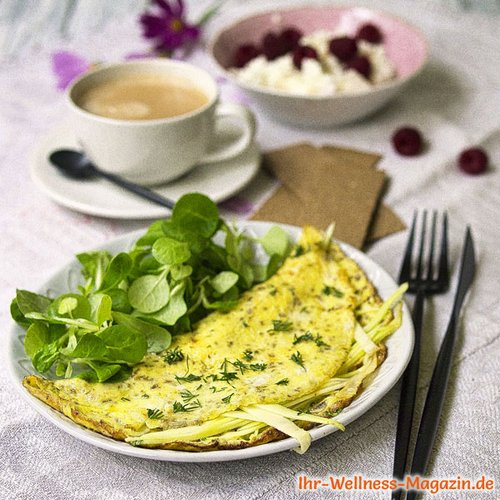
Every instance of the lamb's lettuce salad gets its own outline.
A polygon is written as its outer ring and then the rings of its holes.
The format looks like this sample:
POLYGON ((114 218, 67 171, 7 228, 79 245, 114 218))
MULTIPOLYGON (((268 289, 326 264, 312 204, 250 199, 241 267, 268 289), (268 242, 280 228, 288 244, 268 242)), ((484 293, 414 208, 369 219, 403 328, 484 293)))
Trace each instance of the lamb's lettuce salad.
POLYGON ((172 335, 191 330, 193 324, 214 310, 232 308, 242 292, 267 279, 281 266, 291 248, 288 233, 276 226, 259 240, 246 234, 222 219, 215 203, 202 194, 189 193, 178 200, 169 219, 155 221, 136 242, 131 250, 112 255, 107 250, 82 253, 76 256, 81 265, 82 283, 77 290, 51 297, 25 290, 18 290, 11 304, 11 314, 14 320, 26 330, 24 347, 36 371, 67 378, 77 376, 93 382, 115 381, 128 377, 133 365, 140 362, 148 352, 161 352, 169 347, 172 335), (267 255, 267 259, 255 258, 258 252, 267 255))

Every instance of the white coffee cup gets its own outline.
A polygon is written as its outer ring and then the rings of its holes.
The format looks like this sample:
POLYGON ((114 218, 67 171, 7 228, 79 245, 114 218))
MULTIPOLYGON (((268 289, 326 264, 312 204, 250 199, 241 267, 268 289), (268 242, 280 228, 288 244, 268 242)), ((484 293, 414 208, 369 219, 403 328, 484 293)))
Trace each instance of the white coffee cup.
POLYGON ((98 167, 107 172, 120 175, 129 180, 146 185, 160 184, 174 179, 186 173, 197 165, 218 162, 234 157, 246 150, 251 144, 255 135, 256 124, 254 114, 242 105, 231 103, 219 103, 219 93, 215 79, 205 71, 188 63, 159 58, 102 66, 80 77, 68 89, 67 96, 74 133, 83 150, 98 167), (187 81, 206 96, 206 103, 192 111, 172 117, 140 120, 110 118, 89 112, 81 107, 79 100, 84 93, 103 82, 134 74, 139 75, 149 74, 187 81), (223 138, 225 120, 237 123, 238 134, 223 138))

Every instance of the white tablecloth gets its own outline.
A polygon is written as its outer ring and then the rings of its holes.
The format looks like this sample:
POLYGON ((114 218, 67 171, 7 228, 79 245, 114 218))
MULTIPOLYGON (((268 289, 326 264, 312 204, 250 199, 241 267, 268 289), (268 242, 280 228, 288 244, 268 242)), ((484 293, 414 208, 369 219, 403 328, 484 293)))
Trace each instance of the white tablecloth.
MULTIPOLYGON (((430 472, 435 477, 477 478, 483 474, 500 481, 499 467, 500 277, 500 162, 500 86, 498 38, 500 16, 478 11, 462 11, 450 2, 381 0, 373 2, 355 2, 377 7, 408 19, 425 33, 430 43, 430 62, 422 74, 389 106, 366 121, 337 129, 314 131, 287 128, 259 116, 258 143, 263 150, 306 140, 374 151, 385 156, 381 164, 392 180, 385 200, 408 223, 416 207, 449 211, 453 283, 466 224, 471 224, 478 253, 478 271, 460 329, 451 378, 430 472), (426 137, 426 153, 413 159, 399 157, 392 151, 389 139, 395 128, 407 124, 419 127, 426 137), (487 174, 475 177, 463 175, 456 167, 457 152, 470 145, 482 145, 489 153, 492 165, 487 174)), ((0 4, 0 44, 3 60, 0 70, 0 179, 1 187, 0 236, 0 314, 3 356, 11 323, 7 307, 17 288, 33 289, 77 252, 90 248, 147 223, 93 218, 59 207, 36 189, 29 177, 30 154, 39 140, 65 117, 63 96, 56 90, 49 57, 54 50, 71 49, 94 61, 114 61, 147 45, 140 39, 137 15, 142 6, 130 1, 108 2, 38 2, 23 10, 16 1, 0 4)), ((239 462, 200 464, 163 463, 116 455, 77 441, 37 415, 15 391, 2 361, 0 371, 0 499, 250 499, 287 499, 312 497, 296 489, 296 476, 300 471, 314 477, 361 474, 375 478, 389 478, 391 473, 399 387, 395 388, 370 411, 346 428, 314 444, 303 457, 291 452, 239 462)), ((452 293, 431 300, 427 309, 418 403, 420 408, 452 303, 452 293)), ((403 232, 377 242, 367 253, 396 277, 407 233, 403 232)), ((232 2, 209 24, 205 39, 228 22, 247 12, 290 2, 232 2)), ((334 498, 388 498, 387 493, 359 492, 335 493, 323 490, 311 496, 334 498)), ((196 51, 192 60, 215 74, 217 70, 203 51, 196 51)), ((441 493, 443 499, 486 497, 484 493, 441 493)), ((223 99, 238 99, 235 89, 224 83, 222 90, 223 99)), ((191 13, 200 12, 208 1, 190 3, 191 13)), ((486 498, 498 497, 498 490, 486 498)))

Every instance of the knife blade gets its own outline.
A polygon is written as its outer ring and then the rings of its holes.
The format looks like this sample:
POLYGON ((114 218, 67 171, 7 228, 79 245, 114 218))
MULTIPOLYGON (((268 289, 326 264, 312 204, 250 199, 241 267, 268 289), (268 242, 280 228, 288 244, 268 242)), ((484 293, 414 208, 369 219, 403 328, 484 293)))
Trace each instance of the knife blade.
MULTIPOLYGON (((462 306, 467 293, 473 281, 476 265, 474 245, 470 227, 467 227, 461 261, 460 273, 450 319, 437 358, 427 394, 418 432, 416 445, 412 462, 411 475, 418 475, 422 476, 425 472, 430 458, 438 427, 450 374, 457 327, 462 306)), ((415 499, 417 495, 416 490, 410 490, 407 496, 407 500, 415 499)))

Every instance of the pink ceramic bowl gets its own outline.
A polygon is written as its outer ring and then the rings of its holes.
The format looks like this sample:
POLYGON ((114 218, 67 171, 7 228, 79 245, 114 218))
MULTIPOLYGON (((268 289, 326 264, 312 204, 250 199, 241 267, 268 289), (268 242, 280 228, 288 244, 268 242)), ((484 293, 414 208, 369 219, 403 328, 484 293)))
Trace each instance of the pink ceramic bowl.
POLYGON ((214 39, 211 48, 212 56, 228 78, 250 96, 257 108, 272 118, 291 125, 307 127, 325 127, 339 125, 361 119, 379 109, 404 88, 405 85, 421 71, 427 59, 427 46, 424 36, 417 30, 402 20, 381 12, 362 7, 339 7, 322 5, 260 13, 243 19, 219 32, 214 39), (339 29, 348 34, 354 34, 360 26, 368 22, 377 25, 383 34, 385 50, 396 69, 397 77, 392 81, 378 85, 372 89, 358 93, 323 96, 300 96, 239 82, 229 70, 234 52, 239 45, 247 43, 259 44, 264 34, 270 31, 277 32, 286 27, 296 27, 305 34, 320 30, 334 31, 339 29))

